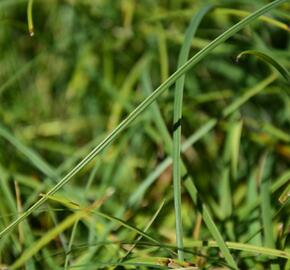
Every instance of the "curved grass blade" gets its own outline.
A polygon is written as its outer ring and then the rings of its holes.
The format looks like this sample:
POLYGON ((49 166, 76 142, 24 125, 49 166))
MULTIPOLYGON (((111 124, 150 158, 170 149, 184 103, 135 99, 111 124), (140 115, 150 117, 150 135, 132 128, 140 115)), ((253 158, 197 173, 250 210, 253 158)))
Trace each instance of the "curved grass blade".
MULTIPOLYGON (((178 258, 183 261, 184 255, 182 250, 183 246, 183 235, 181 205, 181 125, 182 113, 183 93, 184 89, 185 75, 183 75, 177 80, 175 85, 174 100, 174 107, 173 126, 174 130, 173 137, 173 175, 174 197, 175 218, 176 228, 176 238, 178 250, 178 258)), ((193 17, 185 34, 185 39, 181 48, 178 61, 178 69, 187 61, 189 53, 191 46, 191 41, 194 36, 197 29, 201 21, 204 16, 213 6, 207 6, 202 9, 195 15, 193 17)))
POLYGON ((28 27, 29 34, 31 37, 34 36, 34 30, 33 17, 32 13, 33 5, 33 0, 29 0, 28 2, 27 11, 28 27))
POLYGON ((257 57, 268 64, 274 67, 286 80, 290 85, 290 74, 285 67, 284 67, 275 60, 275 59, 268 55, 264 53, 254 50, 247 50, 242 52, 237 56, 236 60, 239 61, 241 57, 242 57, 246 55, 253 55, 257 57))
MULTIPOLYGON (((175 72, 164 82, 149 96, 138 106, 100 143, 81 161, 67 174, 51 189, 47 193, 47 195, 52 195, 55 193, 66 184, 80 171, 111 143, 116 140, 120 133, 126 129, 141 113, 176 81, 180 77, 204 58, 214 49, 236 33, 259 17, 287 0, 276 0, 264 6, 239 22, 230 28, 197 53, 181 67, 175 72)), ((20 216, 4 229, 0 233, 0 239, 14 228, 47 200, 46 195, 36 202, 20 216)))

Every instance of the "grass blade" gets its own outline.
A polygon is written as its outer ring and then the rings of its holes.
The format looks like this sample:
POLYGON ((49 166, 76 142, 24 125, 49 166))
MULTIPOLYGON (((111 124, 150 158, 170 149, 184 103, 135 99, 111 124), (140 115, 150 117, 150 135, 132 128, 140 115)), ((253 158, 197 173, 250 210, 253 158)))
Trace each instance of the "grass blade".
POLYGON ((75 239, 76 231, 78 224, 79 220, 77 219, 74 224, 72 229, 69 243, 68 248, 68 253, 66 255, 64 267, 64 270, 67 270, 70 262, 71 251, 74 240, 75 239))
MULTIPOLYGON (((159 207, 152 217, 149 222, 144 229, 145 234, 146 232, 151 226, 159 214, 163 207, 165 203, 165 200, 164 200, 159 207)), ((128 257, 129 255, 133 250, 137 244, 142 238, 144 236, 140 235, 136 240, 132 246, 127 252, 125 255, 120 261, 122 261, 128 257)))
MULTIPOLYGON (((259 175, 260 180, 261 204, 261 209, 262 221, 264 233, 264 245, 267 247, 274 248, 275 246, 275 242, 273 232, 273 226, 271 209, 272 209, 271 205, 270 196, 270 180, 264 171, 268 169, 268 167, 269 167, 267 163, 269 162, 268 154, 267 152, 262 156, 261 161, 259 175)), ((274 270, 278 270, 280 269, 279 265, 272 263, 271 264, 271 269, 274 270)))
MULTIPOLYGON (((249 176, 247 188, 247 197, 246 195, 247 204, 251 207, 253 204, 258 198, 258 185, 257 185, 255 176, 257 175, 257 169, 259 168, 255 168, 250 174, 249 176)), ((261 235, 260 233, 255 233, 260 230, 260 224, 259 220, 255 220, 254 218, 250 225, 248 229, 250 235, 256 235, 250 239, 250 243, 258 246, 262 246, 262 242, 261 235)), ((259 215, 259 211, 258 209, 254 209, 248 216, 250 219, 255 217, 259 215)))
POLYGON ((246 55, 253 55, 257 57, 263 61, 263 62, 267 63, 275 68, 286 80, 290 85, 290 74, 285 67, 284 67, 275 60, 275 59, 268 55, 264 53, 254 50, 247 50, 242 52, 236 57, 237 61, 239 61, 241 57, 245 56, 246 55))
POLYGON ((32 14, 33 4, 33 0, 29 0, 28 2, 27 11, 28 27, 29 34, 30 36, 34 36, 34 29, 33 18, 32 14))
POLYGON ((159 52, 160 66, 161 82, 165 81, 169 76, 169 64, 168 55, 167 42, 165 34, 161 24, 159 24, 158 27, 158 46, 159 52))
MULTIPOLYGON (((227 246, 231 249, 236 250, 238 250, 250 253, 257 253, 263 255, 273 256, 279 258, 290 259, 290 253, 286 251, 270 248, 266 247, 262 247, 254 245, 240 243, 234 242, 226 242, 227 246)), ((194 241, 190 242, 190 241, 186 243, 186 250, 188 246, 189 248, 195 247, 216 247, 218 246, 216 241, 209 241, 205 243, 204 241, 194 241)))
MULTIPOLYGON (((175 85, 174 100, 174 107, 173 126, 174 130, 173 135, 173 173, 174 195, 175 218, 176 226, 176 238, 178 250, 178 258, 183 261, 184 255, 182 250, 183 246, 183 235, 181 205, 181 130, 182 108, 184 86, 185 78, 185 74, 177 80, 175 85)), ((191 46, 191 41, 194 36, 197 29, 201 21, 204 16, 213 6, 207 6, 194 15, 191 21, 185 34, 185 39, 182 45, 179 56, 178 63, 178 69, 187 61, 189 53, 191 46)))
POLYGON ((241 135, 242 131, 243 123, 244 122, 240 121, 236 123, 234 123, 234 124, 232 132, 231 141, 232 145, 231 150, 231 164, 232 176, 235 181, 236 179, 238 170, 238 166, 239 152, 241 135))
POLYGON ((271 223, 272 223, 271 211, 270 198, 269 194, 270 194, 269 180, 266 175, 265 177, 264 175, 264 171, 267 167, 266 166, 268 155, 267 153, 262 156, 261 161, 259 174, 261 194, 261 205, 262 219, 264 230, 264 242, 265 246, 272 247, 274 246, 273 232, 271 223))
MULTIPOLYGON (((238 269, 238 268, 235 261, 232 256, 222 236, 212 218, 209 210, 204 203, 202 205, 199 210, 202 214, 203 219, 207 226, 211 234, 216 241, 221 251, 229 265, 232 269, 238 269)), ((191 197, 191 198, 197 207, 198 207, 197 195, 197 191, 193 183, 188 179, 187 179, 184 184, 189 193, 191 197)))
POLYGON ((290 182, 288 185, 279 197, 278 199, 281 204, 285 204, 289 199, 290 195, 290 182))

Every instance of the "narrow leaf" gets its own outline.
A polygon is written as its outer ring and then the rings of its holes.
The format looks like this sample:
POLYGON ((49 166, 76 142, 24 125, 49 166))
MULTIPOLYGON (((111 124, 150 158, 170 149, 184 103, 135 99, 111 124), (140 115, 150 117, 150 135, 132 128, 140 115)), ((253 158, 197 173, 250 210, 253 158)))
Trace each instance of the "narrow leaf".
MULTIPOLYGON (((176 224, 176 238, 178 250, 179 259, 183 261, 184 255, 182 250, 183 246, 183 235, 181 205, 181 125, 182 113, 183 93, 184 89, 185 75, 184 75, 178 79, 175 84, 174 107, 173 125, 174 129, 173 138, 173 173, 174 195, 175 218, 176 224)), ((194 15, 187 30, 185 35, 185 39, 181 48, 178 61, 178 69, 187 61, 189 53, 191 46, 191 41, 201 21, 204 16, 213 6, 207 6, 194 15)))
POLYGON ((242 52, 236 57, 237 61, 239 61, 241 57, 245 56, 246 55, 253 55, 257 57, 263 61, 264 62, 272 66, 285 78, 288 83, 290 83, 290 74, 285 67, 284 67, 280 64, 272 57, 267 54, 254 50, 247 50, 242 52))

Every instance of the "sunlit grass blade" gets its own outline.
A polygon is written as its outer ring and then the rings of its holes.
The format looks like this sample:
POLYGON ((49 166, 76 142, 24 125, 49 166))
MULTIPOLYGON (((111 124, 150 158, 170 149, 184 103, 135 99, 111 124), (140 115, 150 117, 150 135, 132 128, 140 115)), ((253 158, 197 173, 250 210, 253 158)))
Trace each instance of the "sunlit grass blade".
POLYGON ((27 12, 28 26, 29 35, 32 36, 34 36, 34 31, 33 16, 32 12, 33 8, 33 0, 28 0, 27 12))
POLYGON ((267 54, 254 50, 247 50, 242 52, 237 56, 237 61, 239 61, 243 56, 248 55, 253 55, 260 59, 264 62, 275 68, 286 80, 290 85, 290 74, 286 68, 284 67, 274 59, 274 58, 267 54))
POLYGON ((231 215, 233 206, 232 205, 232 201, 230 183, 230 173, 229 166, 224 166, 221 173, 221 177, 220 181, 221 181, 219 193, 220 201, 219 199, 220 205, 220 218, 224 219, 230 216, 231 215))
POLYGON ((51 196, 53 195, 40 194, 41 197, 46 197, 50 200, 55 202, 60 203, 69 208, 70 209, 75 209, 73 210, 80 209, 80 205, 75 202, 69 200, 63 197, 57 196, 55 195, 51 196))
POLYGON ((289 199, 290 195, 290 182, 286 187, 285 189, 279 197, 278 199, 281 204, 285 204, 289 199))
POLYGON ((232 131, 231 141, 232 145, 231 150, 231 166, 232 176, 235 181, 237 177, 238 168, 239 154, 239 152, 241 135, 242 131, 243 123, 244 122, 240 121, 236 123, 235 124, 232 131))
MULTIPOLYGON (((276 0, 264 6, 258 10, 236 24, 215 39, 207 46, 201 50, 196 54, 174 73, 164 82, 132 112, 99 144, 81 161, 52 188, 46 193, 51 196, 66 184, 81 170, 101 152, 114 141, 115 141, 122 131, 124 131, 147 107, 172 85, 173 85, 176 80, 208 55, 212 50, 232 36, 244 27, 259 17, 282 3, 286 2, 286 0, 276 0)), ((44 203, 47 199, 47 197, 43 197, 35 203, 8 226, 0 232, 0 239, 9 232, 36 209, 44 203)))
POLYGON ((272 193, 275 192, 284 185, 284 184, 289 183, 290 179, 290 170, 285 171, 280 177, 279 177, 275 180, 274 180, 272 185, 271 186, 271 191, 272 193))

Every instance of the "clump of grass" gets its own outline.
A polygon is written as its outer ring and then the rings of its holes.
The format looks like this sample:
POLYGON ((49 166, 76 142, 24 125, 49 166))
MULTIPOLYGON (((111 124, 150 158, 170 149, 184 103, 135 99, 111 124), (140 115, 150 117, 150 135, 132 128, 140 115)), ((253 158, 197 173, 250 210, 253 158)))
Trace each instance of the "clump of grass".
POLYGON ((151 268, 202 269, 219 267, 226 269, 288 269, 290 257, 288 244, 289 222, 289 136, 287 131, 289 119, 289 45, 288 8, 287 1, 277 0, 267 4, 258 0, 255 12, 252 5, 204 6, 201 0, 193 6, 185 1, 172 1, 166 3, 119 1, 44 3, 29 1, 27 8, 28 25, 31 38, 27 34, 25 1, 0 2, 1 16, 0 45, 3 52, 0 93, 0 146, 1 150, 0 161, 0 263, 11 269, 27 268, 72 269, 112 269, 151 268))

